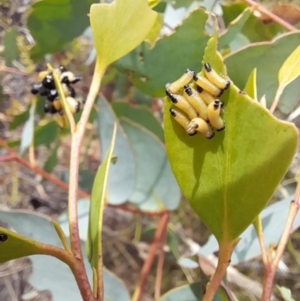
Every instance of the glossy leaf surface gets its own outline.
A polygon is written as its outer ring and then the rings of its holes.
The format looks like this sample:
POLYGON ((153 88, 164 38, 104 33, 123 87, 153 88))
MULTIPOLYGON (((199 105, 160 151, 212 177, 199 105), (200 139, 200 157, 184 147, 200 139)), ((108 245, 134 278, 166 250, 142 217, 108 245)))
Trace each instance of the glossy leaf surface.
POLYGON ((97 60, 101 69, 105 69, 110 64, 128 53, 138 46, 141 43, 152 28, 156 19, 157 13, 150 9, 147 0, 116 0, 111 3, 94 4, 91 6, 90 15, 91 25, 94 42, 97 54, 97 60))
MULTIPOLYGON (((165 115, 164 119, 166 147, 171 166, 180 187, 194 210, 210 229, 220 243, 234 240, 248 227, 259 213, 265 207, 288 168, 296 149, 298 132, 293 125, 278 120, 259 104, 246 95, 239 92, 238 88, 232 85, 229 89, 221 98, 225 104, 224 119, 226 123, 226 128, 223 132, 217 133, 213 139, 208 140, 199 135, 191 137, 173 120, 168 112, 170 105, 169 101, 165 101, 165 115)), ((212 37, 205 51, 204 61, 209 62, 217 72, 225 74, 221 59, 216 53, 217 41, 212 37)))

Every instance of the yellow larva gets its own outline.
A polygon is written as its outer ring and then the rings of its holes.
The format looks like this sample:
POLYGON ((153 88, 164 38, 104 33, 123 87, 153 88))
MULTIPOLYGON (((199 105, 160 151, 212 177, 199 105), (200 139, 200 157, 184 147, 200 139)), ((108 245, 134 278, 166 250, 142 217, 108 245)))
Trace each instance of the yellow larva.
POLYGON ((170 84, 166 87, 168 91, 168 92, 173 93, 178 93, 184 86, 185 85, 189 84, 193 78, 194 74, 194 71, 189 69, 187 69, 185 73, 177 80, 170 84))
POLYGON ((220 100, 215 100, 215 101, 209 104, 207 112, 209 121, 213 128, 214 128, 218 131, 221 131, 225 129, 224 121, 223 120, 220 115, 222 110, 223 110, 223 102, 219 101, 220 100))
MULTIPOLYGON (((187 131, 188 126, 189 128, 190 121, 185 115, 177 110, 170 108, 169 111, 174 119, 175 120, 187 131)), ((189 132, 186 132, 191 136, 197 134, 197 131, 192 129, 190 129, 189 132)))
POLYGON ((169 93, 168 89, 167 91, 166 89, 166 94, 176 107, 177 107, 186 113, 190 119, 192 119, 198 117, 198 115, 196 111, 188 101, 182 95, 169 93))
POLYGON ((223 90, 222 90, 215 85, 206 78, 199 74, 197 74, 195 73, 193 78, 196 84, 208 92, 212 95, 216 97, 220 96, 223 92, 223 90))
POLYGON ((185 85, 184 88, 184 95, 185 97, 188 101, 199 114, 199 117, 205 120, 208 120, 207 113, 207 106, 206 104, 196 90, 192 88, 188 85, 185 85))
POLYGON ((209 139, 213 138, 215 134, 213 132, 210 126, 206 121, 201 118, 195 118, 193 119, 192 119, 186 131, 188 133, 196 130, 197 131, 201 133, 205 138, 209 139))
POLYGON ((64 115, 62 111, 59 112, 53 116, 55 117, 57 124, 58 122, 59 127, 63 129, 64 128, 66 127, 66 123, 64 115))
POLYGON ((209 93, 199 86, 197 86, 197 91, 200 95, 201 97, 208 106, 210 103, 215 101, 215 97, 213 96, 209 93))
POLYGON ((81 107, 81 102, 72 97, 68 96, 67 98, 66 96, 66 100, 68 104, 70 109, 73 114, 79 112, 81 107))
POLYGON ((70 84, 74 84, 81 80, 82 78, 78 76, 74 75, 74 73, 70 71, 65 71, 61 73, 60 77, 60 81, 63 83, 65 83, 69 85, 70 84))
POLYGON ((222 90, 228 89, 228 88, 230 85, 230 81, 222 77, 213 69, 209 63, 205 63, 204 65, 204 69, 206 77, 215 85, 222 90))
POLYGON ((55 99, 52 103, 53 106, 57 112, 61 111, 62 109, 62 104, 60 100, 59 99, 55 99))

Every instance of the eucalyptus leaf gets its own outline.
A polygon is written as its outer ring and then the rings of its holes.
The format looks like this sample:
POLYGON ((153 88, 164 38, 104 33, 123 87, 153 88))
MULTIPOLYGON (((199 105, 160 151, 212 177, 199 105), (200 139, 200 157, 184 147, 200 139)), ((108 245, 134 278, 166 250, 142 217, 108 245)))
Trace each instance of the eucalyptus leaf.
POLYGON ((252 13, 249 7, 243 11, 243 13, 239 15, 236 19, 231 22, 226 29, 226 31, 220 36, 219 40, 219 44, 218 48, 221 49, 229 45, 235 38, 240 32, 246 22, 252 13))
POLYGON ((152 132, 163 142, 164 140, 164 135, 162 126, 154 116, 153 114, 146 106, 138 105, 133 106, 125 102, 113 102, 112 106, 116 115, 120 118, 125 117, 133 121, 134 122, 138 123, 152 132))
POLYGON ((172 173, 170 167, 165 151, 164 147, 160 141, 149 131, 135 123, 127 119, 122 119, 121 124, 127 135, 130 143, 133 150, 137 168, 137 180, 132 194, 130 195, 129 200, 136 205, 142 210, 149 211, 172 210, 176 209, 179 203, 181 196, 180 190, 172 173))
POLYGON ((116 126, 115 124, 110 146, 108 150, 104 159, 98 169, 94 181, 91 196, 91 203, 89 219, 88 236, 86 243, 87 256, 92 267, 93 268, 98 271, 99 267, 99 258, 101 253, 102 243, 102 235, 103 215, 106 192, 106 188, 109 170, 111 162, 112 155, 114 148, 116 136, 116 126))
MULTIPOLYGON (((287 58, 300 44, 300 32, 292 32, 280 36, 270 42, 263 42, 250 45, 232 53, 225 57, 225 62, 227 66, 229 78, 239 87, 244 87, 252 70, 255 68, 257 69, 257 96, 259 100, 265 93, 268 106, 273 102, 278 85, 278 73, 287 58)), ((288 85, 281 96, 278 108, 284 113, 287 114, 291 112, 298 103, 300 96, 299 83, 300 85, 300 79, 299 77, 288 85)))
POLYGON ((251 98, 257 101, 257 70, 258 69, 254 68, 249 77, 246 83, 245 87, 243 91, 248 94, 251 98))
POLYGON ((279 83, 280 86, 282 90, 290 83, 298 77, 300 73, 300 46, 298 46, 285 61, 279 71, 278 77, 279 83))
POLYGON ((145 42, 139 47, 117 62, 116 66, 123 70, 128 71, 132 74, 131 79, 134 84, 143 92, 154 97, 161 97, 165 95, 165 86, 168 82, 172 82, 177 79, 185 72, 187 68, 194 69, 198 68, 203 56, 205 46, 208 40, 208 36, 204 30, 205 23, 207 19, 207 14, 204 9, 196 9, 184 20, 182 24, 175 29, 175 32, 158 40, 153 49, 145 42))
MULTIPOLYGON (((83 301, 74 277, 70 269, 66 264, 51 256, 37 255, 29 256, 33 263, 33 271, 29 281, 37 290, 50 290, 54 300, 59 301, 71 300, 74 301, 83 301)), ((61 242, 53 226, 53 221, 42 215, 23 210, 13 211, 0 211, 0 220, 6 223, 20 234, 40 242, 62 248, 61 242)), ((104 288, 104 299, 114 301, 130 301, 129 293, 123 283, 114 275, 105 268, 103 272, 104 288)), ((85 256, 84 261, 88 277, 91 284, 92 278, 92 271, 85 256)), ((69 229, 67 222, 64 228, 69 229)), ((9 251, 14 255, 14 250, 9 251)), ((85 204, 90 204, 86 200, 85 204)), ((26 251, 23 249, 24 253, 24 257, 26 251)))
MULTIPOLYGON (((221 99, 225 104, 225 112, 223 117, 227 128, 223 132, 217 133, 213 139, 208 140, 198 134, 192 137, 186 134, 184 129, 169 115, 170 101, 165 100, 165 114, 164 119, 166 147, 171 166, 178 183, 191 206, 204 223, 208 226, 217 239, 221 243, 235 240, 251 223, 267 204, 288 168, 296 149, 298 136, 298 132, 294 125, 278 120, 259 104, 246 95, 240 92, 239 88, 232 84, 228 90, 224 93, 221 99)), ((217 39, 211 38, 205 51, 204 62, 209 62, 217 72, 226 74, 221 58, 217 52, 217 39)))
POLYGON ((31 58, 36 61, 41 60, 46 53, 53 53, 62 50, 64 46, 75 38, 82 34, 89 25, 88 11, 91 4, 98 1, 90 0, 44 0, 33 3, 27 20, 27 26, 29 29, 32 36, 36 42, 36 44, 31 51, 31 58))
POLYGON ((111 204, 121 204, 127 201, 133 190, 136 180, 136 169, 133 152, 124 130, 118 121, 109 103, 102 97, 104 96, 98 98, 97 102, 99 109, 97 113, 97 131, 99 136, 101 149, 101 153, 105 154, 109 147, 112 135, 113 126, 116 121, 118 127, 114 154, 117 158, 117 164, 111 166, 109 176, 107 187, 107 201, 111 204))
POLYGON ((105 3, 98 4, 94 4, 91 6, 90 15, 91 27, 97 54, 97 60, 99 67, 103 70, 110 64, 128 53, 138 46, 145 38, 152 28, 157 17, 157 13, 150 9, 146 0, 116 0, 109 4, 105 3))

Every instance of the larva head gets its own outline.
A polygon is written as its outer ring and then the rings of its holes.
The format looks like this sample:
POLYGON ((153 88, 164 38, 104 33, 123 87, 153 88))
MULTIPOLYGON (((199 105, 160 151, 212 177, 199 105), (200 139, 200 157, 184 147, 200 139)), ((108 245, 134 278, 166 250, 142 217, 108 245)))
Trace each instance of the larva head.
POLYGON ((196 84, 196 88, 199 93, 202 93, 203 92, 203 88, 197 85, 196 84))
POLYGON ((54 80, 52 74, 47 74, 49 75, 46 75, 42 82, 43 86, 47 89, 55 89, 55 85, 54 80))
POLYGON ((178 101, 175 95, 171 93, 167 90, 166 89, 166 94, 173 103, 177 103, 178 101))
POLYGON ((39 84, 34 84, 31 90, 31 93, 35 95, 39 93, 40 93, 41 88, 43 87, 42 83, 37 83, 39 84))
POLYGON ((48 92, 47 97, 47 98, 49 101, 53 101, 58 97, 58 93, 56 89, 52 89, 48 92))
POLYGON ((188 74, 194 75, 195 73, 195 71, 190 69, 187 69, 185 73, 188 74))
POLYGON ((215 135, 215 133, 211 131, 206 137, 208 139, 212 139, 215 135))
POLYGON ((175 110, 171 108, 169 110, 170 114, 174 117, 176 117, 176 115, 177 115, 175 110))
POLYGON ((186 132, 190 135, 194 135, 198 127, 198 124, 194 122, 192 121, 194 120, 192 120, 189 125, 187 129, 186 128, 186 132))
POLYGON ((212 70, 211 66, 207 61, 204 65, 204 67, 207 72, 211 72, 212 70))
POLYGON ((81 80, 83 78, 74 75, 74 73, 69 71, 66 71, 61 74, 61 81, 62 83, 71 84, 71 83, 74 84, 81 80))
POLYGON ((187 95, 191 96, 193 93, 191 87, 189 85, 185 85, 184 88, 184 89, 187 94, 187 95))
POLYGON ((5 242, 8 238, 8 236, 6 234, 0 233, 0 242, 5 242))

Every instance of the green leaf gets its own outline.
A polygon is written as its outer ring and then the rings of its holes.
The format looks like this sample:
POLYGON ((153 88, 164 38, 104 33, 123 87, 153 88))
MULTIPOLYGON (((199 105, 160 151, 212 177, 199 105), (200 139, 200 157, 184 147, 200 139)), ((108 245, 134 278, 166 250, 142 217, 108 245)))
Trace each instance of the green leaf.
POLYGON ((155 134, 163 143, 164 140, 164 135, 162 127, 156 118, 154 117, 152 112, 146 107, 141 105, 137 105, 133 106, 125 102, 114 102, 113 101, 112 106, 116 115, 120 118, 122 117, 126 117, 134 122, 141 124, 144 127, 155 134))
MULTIPOLYGON (((279 32, 283 32, 286 30, 281 26, 274 22, 269 24, 265 24, 252 13, 244 25, 241 32, 251 42, 257 42, 269 40, 273 39, 279 32)), ((223 19, 226 27, 235 19, 242 14, 244 10, 248 8, 247 4, 243 2, 238 2, 228 5, 222 5, 223 13, 223 19)))
POLYGON ((170 168, 163 144, 149 131, 128 119, 121 119, 121 124, 127 135, 132 148, 134 152, 134 156, 137 168, 137 180, 133 192, 129 198, 129 201, 133 203, 142 210, 149 211, 172 210, 176 209, 180 201, 181 195, 178 186, 170 168))
POLYGON ((291 290, 285 287, 277 285, 278 286, 276 286, 279 291, 281 295, 284 300, 285 301, 294 301, 296 300, 292 297, 291 290))
POLYGON ((115 143, 117 127, 115 123, 111 143, 104 159, 98 169, 94 181, 91 196, 91 200, 89 220, 88 235, 86 243, 86 249, 88 258, 91 265, 98 272, 99 256, 102 252, 102 233, 103 215, 106 192, 106 188, 109 170, 110 166, 115 143))
POLYGON ((165 95, 165 83, 172 82, 177 79, 185 72, 187 68, 194 69, 198 69, 203 56, 205 46, 208 40, 208 36, 204 30, 205 23, 207 19, 207 14, 204 9, 196 9, 183 21, 182 25, 178 26, 173 34, 164 37, 156 43, 154 48, 151 49, 147 43, 143 43, 140 47, 117 62, 116 66, 126 71, 132 73, 131 81, 143 92, 154 97, 161 97, 165 95))
POLYGON ((136 180, 136 168, 132 149, 123 128, 119 123, 109 103, 108 103, 103 96, 98 98, 97 104, 100 108, 97 112, 97 130, 100 141, 101 150, 101 154, 105 154, 109 148, 114 124, 116 122, 118 126, 115 149, 114 150, 114 154, 117 158, 117 164, 111 166, 109 176, 107 187, 107 201, 111 204, 121 204, 127 201, 133 190, 136 180))
MULTIPOLYGON (((249 45, 249 47, 245 47, 240 50, 230 54, 225 59, 229 75, 233 82, 239 87, 244 87, 248 79, 248 77, 254 68, 257 68, 257 96, 259 100, 266 93, 267 104, 269 105, 273 102, 278 85, 278 74, 281 67, 287 58, 300 44, 300 32, 292 32, 294 33, 285 34, 270 42, 263 42, 256 44, 249 45)), ((299 89, 300 81, 299 77, 289 85, 284 91, 280 99, 279 108, 283 113, 287 114, 291 112, 297 104, 300 97, 300 91, 299 89)))
POLYGON ((253 99, 257 101, 257 70, 258 69, 254 68, 251 73, 248 79, 244 89, 243 91, 247 94, 253 99))
POLYGON ((66 43, 71 41, 75 38, 82 34, 85 29, 89 26, 89 21, 88 14, 90 5, 97 0, 43 0, 34 3, 31 7, 31 11, 28 17, 27 26, 36 43, 36 44, 31 51, 31 58, 36 61, 41 60, 44 55, 48 53, 53 53, 62 50, 66 43))
POLYGON ((34 144, 36 147, 42 145, 49 145, 56 140, 58 133, 59 128, 56 122, 57 121, 51 121, 41 126, 37 126, 34 133, 34 144))
POLYGON ((278 74, 279 86, 280 86, 282 90, 290 83, 296 79, 299 75, 300 73, 300 69, 299 65, 300 61, 300 46, 298 46, 291 54, 286 60, 280 69, 278 74))
MULTIPOLYGON (((50 145, 57 137, 59 128, 58 127, 57 123, 55 121, 51 121, 41 126, 37 126, 34 131, 34 146, 36 147, 42 145, 50 145)), ((26 143, 29 147, 29 139, 32 139, 31 133, 29 131, 30 129, 29 124, 30 126, 29 121, 28 122, 27 128, 26 127, 26 122, 24 126, 22 137, 24 136, 24 143, 24 148, 26 145, 26 143), (27 133, 27 135, 24 134, 27 133)), ((13 147, 11 148, 16 147, 20 145, 21 142, 18 138, 17 140, 13 140, 8 142, 8 146, 13 147)), ((23 149, 23 147, 19 149, 23 149)), ((25 147, 24 150, 25 152, 25 147)))
POLYGON ((3 40, 4 47, 3 56, 5 60, 5 65, 8 66, 12 66, 12 62, 18 57, 19 51, 17 43, 17 37, 18 33, 16 28, 14 27, 12 27, 7 30, 4 35, 3 40))
POLYGON ((29 105, 25 112, 23 112, 18 115, 14 116, 13 120, 9 123, 9 129, 12 130, 16 129, 16 128, 27 120, 28 120, 29 116, 29 107, 30 109, 29 105))
MULTIPOLYGON (((37 290, 47 290, 51 291, 52 299, 56 301, 74 300, 82 300, 82 298, 76 282, 74 276, 64 262, 62 262, 51 256, 36 256, 29 257, 33 264, 32 274, 30 276, 30 282, 37 290)), ((40 242, 61 248, 63 247, 53 226, 53 221, 46 218, 39 214, 34 214, 25 210, 3 211, 0 210, 0 220, 6 223, 20 234, 40 242)), ((104 283, 104 299, 107 300, 129 301, 130 299, 128 291, 122 282, 114 275, 106 269, 104 269, 103 277, 104 283)), ((92 272, 86 257, 84 257, 84 261, 90 283, 92 280, 92 272)), ((69 230, 68 219, 66 215, 66 229, 69 230)), ((89 205, 89 201, 85 201, 85 204, 89 205)), ((85 229, 85 236, 87 233, 87 229, 85 229)), ((11 252, 15 252, 12 248, 11 252)), ((79 216, 81 216, 80 212, 79 210, 79 216)), ((1 243, 0 248, 1 251, 1 243)))
MULTIPOLYGON (((202 299, 203 294, 203 290, 205 286, 205 282, 198 282, 188 285, 184 285, 171 290, 162 296, 161 297, 158 301, 180 301, 184 300, 193 301, 201 301, 202 299)), ((229 300, 228 298, 224 299, 222 295, 221 297, 220 291, 222 293, 220 288, 212 301, 224 301, 229 300)))
MULTIPOLYGON (((266 205, 288 168, 296 149, 298 133, 294 125, 280 121, 271 115, 267 110, 244 94, 240 93, 240 89, 232 84, 221 98, 225 105, 224 119, 226 123, 226 128, 223 132, 217 133, 213 139, 208 140, 199 135, 190 137, 185 132, 171 117, 168 111, 171 105, 169 101, 165 101, 165 114, 164 118, 166 147, 171 166, 180 187, 194 210, 201 219, 210 229, 220 243, 234 240, 247 228, 266 205)), ((205 51, 204 62, 210 62, 212 66, 217 72, 225 74, 222 68, 222 58, 216 53, 217 43, 216 38, 211 38, 205 51)))
POLYGON ((221 49, 227 46, 231 43, 240 32, 246 22, 252 13, 251 9, 247 8, 234 20, 228 25, 228 27, 224 33, 220 36, 219 40, 219 44, 218 48, 221 49))
MULTIPOLYGON (((27 223, 26 229, 28 230, 28 225, 31 226, 30 238, 21 235, 15 232, 15 227, 13 231, 6 228, 0 227, 0 234, 3 234, 7 236, 6 240, 0 243, 0 263, 19 258, 32 255, 37 255, 39 254, 55 256, 53 252, 53 246, 49 246, 49 239, 44 237, 41 238, 41 242, 37 241, 38 236, 37 233, 39 233, 40 229, 35 229, 32 225, 32 219, 39 219, 40 223, 44 223, 52 228, 52 233, 56 234, 55 240, 60 242, 58 244, 60 248, 62 245, 60 241, 53 225, 55 222, 42 216, 34 215, 23 212, 17 214, 26 216, 30 221, 26 221, 25 224, 27 223)), ((8 223, 9 228, 16 225, 13 225, 15 221, 20 223, 20 221, 16 219, 16 213, 15 215, 5 211, 0 211, 0 218, 3 223, 8 223)), ((58 223, 56 226, 59 227, 58 223)))
POLYGON ((108 4, 94 4, 91 6, 90 15, 91 25, 94 42, 97 54, 97 61, 100 69, 104 70, 109 65, 134 49, 143 41, 152 28, 156 19, 157 13, 150 9, 146 0, 116 0, 112 3, 108 4))

